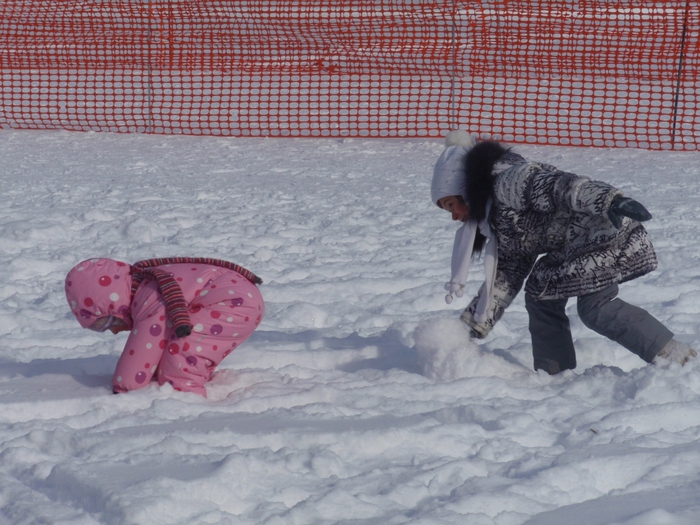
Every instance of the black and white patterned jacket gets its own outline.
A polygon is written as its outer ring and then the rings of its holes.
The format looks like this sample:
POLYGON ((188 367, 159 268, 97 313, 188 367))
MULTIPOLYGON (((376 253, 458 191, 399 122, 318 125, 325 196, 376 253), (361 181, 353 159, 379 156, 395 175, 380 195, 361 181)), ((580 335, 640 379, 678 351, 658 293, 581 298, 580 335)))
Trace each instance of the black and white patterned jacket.
POLYGON ((653 271, 657 266, 656 254, 647 232, 639 222, 624 217, 620 230, 616 229, 607 217, 612 200, 623 193, 606 183, 562 171, 551 165, 528 161, 496 142, 484 141, 473 147, 466 156, 467 198, 471 217, 479 220, 485 216, 486 203, 489 197, 494 199, 488 220, 498 239, 498 266, 492 306, 485 324, 479 324, 472 318, 483 287, 461 316, 476 337, 485 337, 521 289, 526 278, 525 292, 534 298, 544 300, 579 296, 599 291, 613 284, 627 281, 653 271))

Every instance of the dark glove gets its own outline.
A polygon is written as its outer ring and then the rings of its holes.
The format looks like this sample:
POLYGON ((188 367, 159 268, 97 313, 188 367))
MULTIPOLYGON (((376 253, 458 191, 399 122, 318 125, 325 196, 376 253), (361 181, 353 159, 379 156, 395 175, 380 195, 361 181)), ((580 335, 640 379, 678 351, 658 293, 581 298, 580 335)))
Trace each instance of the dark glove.
POLYGON ((644 206, 638 202, 630 198, 618 196, 613 199, 608 214, 608 216, 613 225, 618 229, 622 226, 622 217, 624 216, 640 222, 646 221, 652 218, 652 216, 644 206))
POLYGON ((175 332, 177 337, 179 338, 183 338, 188 336, 191 335, 192 327, 191 325, 181 325, 176 328, 175 332))

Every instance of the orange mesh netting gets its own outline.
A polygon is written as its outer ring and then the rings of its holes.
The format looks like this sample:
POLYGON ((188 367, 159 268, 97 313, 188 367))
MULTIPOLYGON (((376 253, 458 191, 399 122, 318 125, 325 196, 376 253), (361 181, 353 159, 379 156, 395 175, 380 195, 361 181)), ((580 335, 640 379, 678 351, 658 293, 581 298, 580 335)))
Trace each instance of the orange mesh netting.
POLYGON ((446 1, 407 0, 217 0, 5 0, 0 3, 0 127, 210 135, 298 137, 438 137, 457 127, 511 142, 679 149, 697 149, 700 139, 700 111, 697 86, 700 51, 700 1, 531 0, 446 1))

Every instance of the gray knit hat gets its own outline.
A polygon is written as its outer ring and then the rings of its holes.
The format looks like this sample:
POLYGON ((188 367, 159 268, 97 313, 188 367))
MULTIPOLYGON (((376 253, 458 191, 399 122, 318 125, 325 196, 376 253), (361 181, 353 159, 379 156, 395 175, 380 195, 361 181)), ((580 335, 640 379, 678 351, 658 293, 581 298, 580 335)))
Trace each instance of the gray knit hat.
POLYGON ((435 164, 431 188, 431 200, 437 205, 439 200, 447 196, 460 195, 466 199, 466 175, 464 171, 464 162, 466 154, 476 143, 475 137, 462 130, 455 130, 448 133, 445 139, 446 148, 435 164))

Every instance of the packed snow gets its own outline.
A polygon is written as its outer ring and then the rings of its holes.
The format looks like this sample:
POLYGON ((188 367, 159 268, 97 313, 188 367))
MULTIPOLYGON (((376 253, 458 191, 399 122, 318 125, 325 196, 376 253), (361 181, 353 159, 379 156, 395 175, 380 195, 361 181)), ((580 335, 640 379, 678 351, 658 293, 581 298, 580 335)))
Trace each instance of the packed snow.
MULTIPOLYGON (((483 268, 475 262, 465 297, 447 306, 443 284, 448 278, 455 223, 428 199, 432 166, 443 147, 441 139, 254 139, 28 131, 0 130, 0 236, 0 525, 111 525, 463 524, 472 525, 693 525, 700 520, 700 358, 686 364, 647 365, 631 353, 585 328, 575 315, 575 299, 568 303, 579 367, 554 377, 532 370, 527 316, 521 294, 486 340, 474 343, 457 317, 483 280, 483 268), (230 260, 262 276, 267 315, 254 335, 224 361, 207 389, 208 399, 153 384, 138 391, 113 396, 109 380, 127 336, 81 330, 62 294, 65 275, 78 261, 97 256, 129 261, 166 256, 205 256, 230 260)), ((611 183, 647 206, 655 218, 647 224, 659 257, 658 271, 621 286, 621 298, 651 311, 683 340, 700 350, 700 173, 697 153, 619 149, 593 149, 527 145, 514 148, 526 157, 611 183)))

